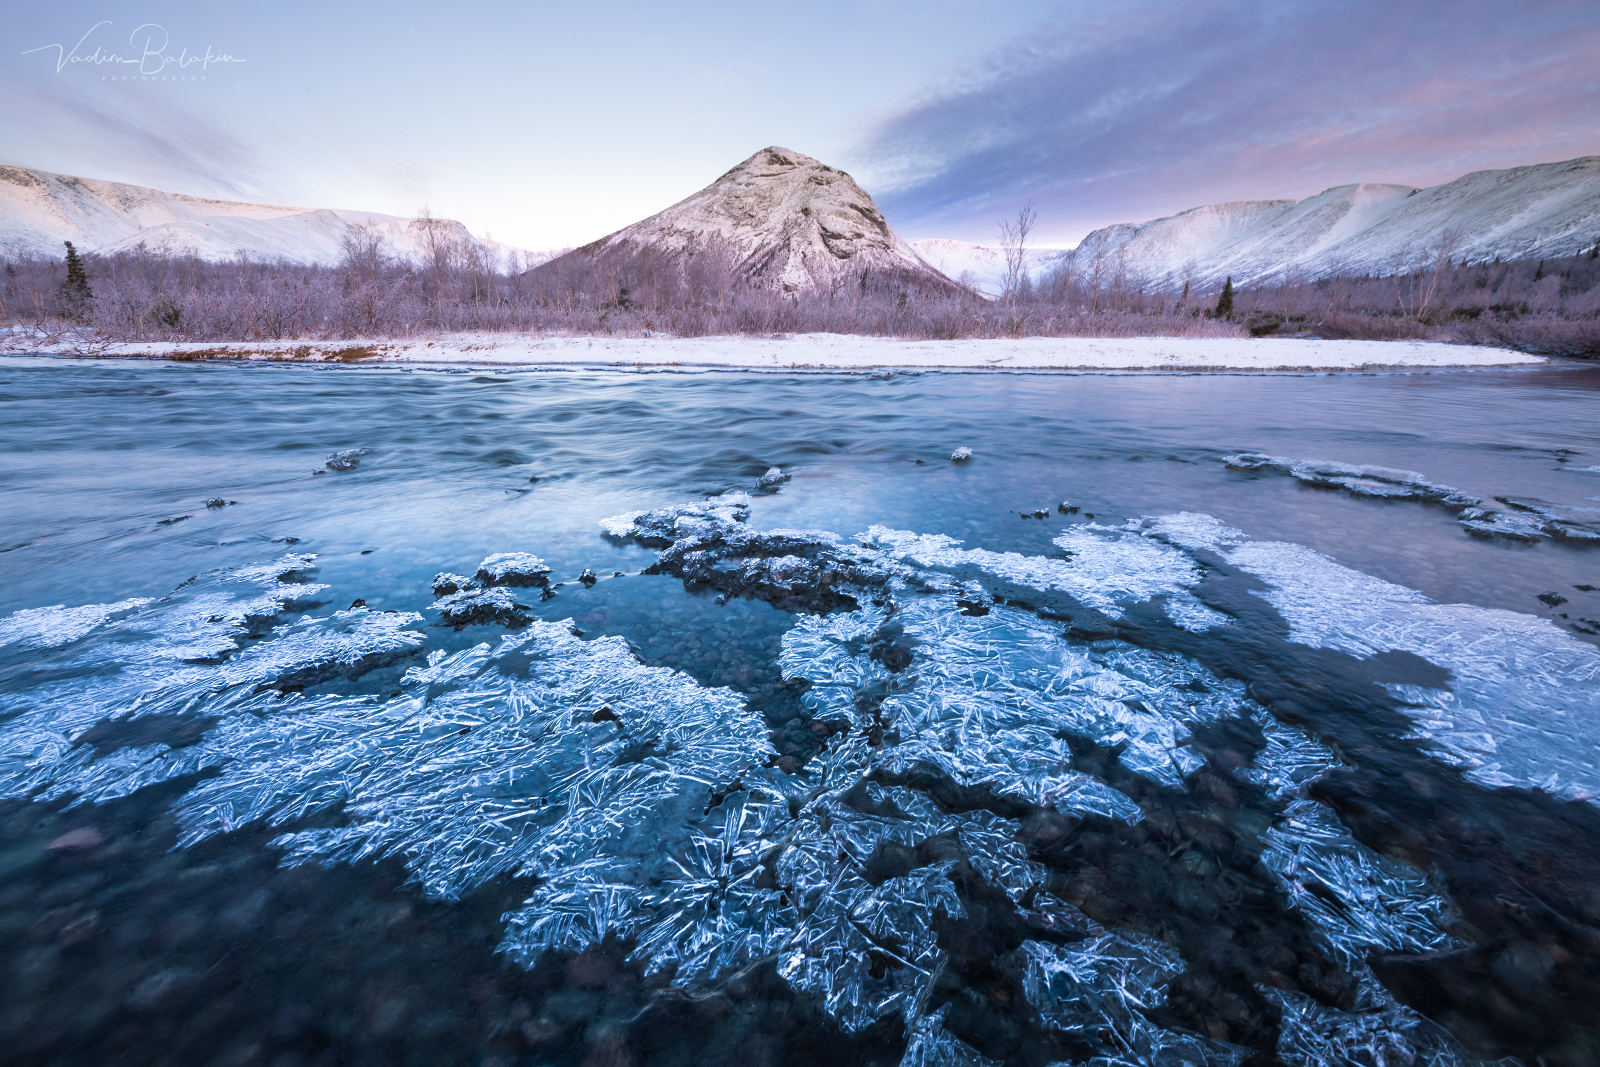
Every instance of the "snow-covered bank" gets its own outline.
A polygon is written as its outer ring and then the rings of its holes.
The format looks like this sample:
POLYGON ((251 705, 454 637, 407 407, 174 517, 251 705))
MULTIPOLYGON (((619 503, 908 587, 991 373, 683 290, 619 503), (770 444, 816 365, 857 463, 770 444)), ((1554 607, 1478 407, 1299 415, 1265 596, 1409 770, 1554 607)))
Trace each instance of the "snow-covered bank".
POLYGON ((810 370, 861 372, 914 369, 1049 371, 1100 370, 1341 370, 1519 366, 1545 363, 1546 359, 1505 349, 1417 341, 1293 340, 1222 338, 1057 338, 916 340, 825 334, 763 338, 745 336, 694 338, 533 337, 524 335, 457 335, 430 340, 305 342, 290 341, 211 344, 158 342, 119 344, 69 342, 23 347, 13 334, 10 350, 56 355, 375 364, 406 363, 647 368, 688 371, 723 368, 759 371, 810 370))

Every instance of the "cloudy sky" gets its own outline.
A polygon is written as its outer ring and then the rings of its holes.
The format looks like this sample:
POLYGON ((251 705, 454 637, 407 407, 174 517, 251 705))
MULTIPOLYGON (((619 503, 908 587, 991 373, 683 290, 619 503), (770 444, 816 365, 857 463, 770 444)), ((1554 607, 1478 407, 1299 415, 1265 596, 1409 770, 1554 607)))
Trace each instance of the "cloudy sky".
POLYGON ((423 205, 501 240, 534 249, 584 242, 668 206, 764 145, 781 144, 851 171, 906 236, 993 241, 997 220, 1034 200, 1045 244, 1071 244, 1092 228, 1223 200, 1301 197, 1356 180, 1431 185, 1469 172, 1600 153, 1600 4, 1590 0, 1325 0, 1315 3, 872 0, 803 3, 281 3, 250 13, 233 4, 113 2, 8 4, 0 19, 0 162, 226 198, 413 214, 423 205))

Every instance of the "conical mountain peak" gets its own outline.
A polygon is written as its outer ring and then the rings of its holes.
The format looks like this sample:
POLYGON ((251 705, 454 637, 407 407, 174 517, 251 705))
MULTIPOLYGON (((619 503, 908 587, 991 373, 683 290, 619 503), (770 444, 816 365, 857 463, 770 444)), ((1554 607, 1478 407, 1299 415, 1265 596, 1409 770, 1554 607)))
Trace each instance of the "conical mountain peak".
POLYGON ((751 155, 700 191, 661 212, 578 249, 570 255, 603 263, 653 251, 684 257, 716 245, 732 255, 738 277, 749 285, 790 293, 837 290, 852 285, 894 280, 897 284, 954 291, 960 288, 928 264, 892 229, 871 198, 847 173, 786 147, 770 146, 751 155))

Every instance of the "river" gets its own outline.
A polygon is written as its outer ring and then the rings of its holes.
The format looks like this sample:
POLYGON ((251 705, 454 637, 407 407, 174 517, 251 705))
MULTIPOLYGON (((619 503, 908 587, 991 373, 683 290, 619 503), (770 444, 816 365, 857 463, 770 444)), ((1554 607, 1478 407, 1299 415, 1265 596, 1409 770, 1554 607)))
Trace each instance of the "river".
POLYGON ((1587 365, 1397 374, 693 374, 286 366, 8 357, 0 361, 0 501, 0 963, 9 973, 0 1030, 20 1063, 1054 1063, 1593 1063, 1600 1054, 1600 809, 1600 372, 1587 365))

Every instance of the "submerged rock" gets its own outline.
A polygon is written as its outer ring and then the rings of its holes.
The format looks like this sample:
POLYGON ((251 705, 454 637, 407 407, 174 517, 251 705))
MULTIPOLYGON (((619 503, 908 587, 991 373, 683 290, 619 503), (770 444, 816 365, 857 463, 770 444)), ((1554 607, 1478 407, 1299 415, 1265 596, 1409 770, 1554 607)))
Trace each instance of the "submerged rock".
POLYGON ((476 588, 476 584, 472 580, 457 574, 446 572, 441 572, 433 578, 431 586, 435 599, 463 591, 476 588))
POLYGON ((326 469, 340 471, 354 470, 359 464, 359 457, 371 453, 374 449, 366 447, 331 453, 325 460, 326 469))
POLYGON ((775 488, 790 479, 791 475, 784 473, 779 467, 772 467, 757 479, 757 489, 768 490, 775 488))
POLYGON ((844 544, 831 532, 785 530, 755 531, 746 525, 750 498, 740 493, 695 503, 613 517, 600 522, 609 537, 655 547, 665 546, 656 563, 643 573, 678 576, 690 590, 709 589, 728 595, 764 600, 786 610, 823 612, 857 607, 857 593, 882 587, 890 572, 874 554, 844 544))
POLYGON ((474 576, 477 582, 485 586, 528 587, 543 587, 548 585, 548 579, 551 569, 542 559, 529 553, 515 552, 494 554, 484 560, 474 576))
POLYGON ((441 622, 459 629, 471 625, 500 624, 512 629, 524 627, 532 621, 526 607, 517 603, 510 589, 500 588, 479 589, 469 588, 440 598, 434 606, 440 613, 441 622))

